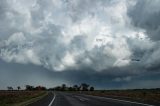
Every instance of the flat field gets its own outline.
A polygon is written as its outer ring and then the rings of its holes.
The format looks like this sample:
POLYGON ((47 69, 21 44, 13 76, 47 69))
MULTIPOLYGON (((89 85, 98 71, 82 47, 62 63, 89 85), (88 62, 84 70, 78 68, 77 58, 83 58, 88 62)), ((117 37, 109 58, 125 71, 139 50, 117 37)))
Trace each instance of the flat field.
POLYGON ((84 90, 82 93, 92 95, 98 96, 109 97, 120 99, 131 100, 140 101, 155 102, 159 102, 160 100, 160 89, 133 89, 131 90, 104 90, 88 91, 85 92, 84 90))
POLYGON ((39 98, 47 94, 47 92, 45 91, 0 91, 0 106, 22 106, 30 103, 33 102, 39 98))

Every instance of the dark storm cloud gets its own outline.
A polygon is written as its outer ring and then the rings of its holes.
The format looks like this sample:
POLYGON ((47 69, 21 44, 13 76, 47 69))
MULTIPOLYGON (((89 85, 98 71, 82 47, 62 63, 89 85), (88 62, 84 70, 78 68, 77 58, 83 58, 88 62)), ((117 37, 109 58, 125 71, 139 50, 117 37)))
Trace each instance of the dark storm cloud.
POLYGON ((129 9, 128 13, 131 18, 132 18, 133 24, 137 27, 139 27, 145 29, 147 33, 152 40, 160 40, 160 35, 159 37, 160 31, 160 20, 159 22, 160 16, 160 9, 159 5, 160 1, 158 0, 154 1, 146 0, 137 0, 137 2, 135 6, 133 8, 129 9))
MULTIPOLYGON (((38 73, 37 77, 32 79, 38 79, 43 83, 54 79, 60 83, 65 81, 71 84, 78 82, 87 82, 98 86, 105 87, 104 83, 109 83, 110 88, 113 86, 121 87, 130 82, 137 76, 151 72, 155 73, 160 71, 160 59, 159 52, 160 54, 159 37, 159 10, 158 1, 141 0, 143 1, 133 0, 128 1, 126 0, 72 0, 24 0, 19 1, 13 0, 2 0, 0 3, 0 59, 2 60, 0 65, 3 69, 5 76, 15 75, 13 78, 8 77, 8 81, 19 76, 24 76, 23 74, 28 73, 27 77, 33 72, 38 73), (12 69, 19 70, 24 69, 24 72, 18 71, 12 71, 18 74, 17 75, 11 72, 12 69), (46 74, 43 80, 40 78, 46 71, 46 74), (5 66, 8 71, 5 71, 5 66), (43 81, 46 78, 44 82, 43 81)), ((51 85, 50 81, 48 85, 51 85)))
POLYGON ((112 71, 110 74, 109 74, 104 71, 105 72, 97 72, 90 69, 78 70, 80 71, 71 70, 60 72, 52 72, 44 68, 37 66, 39 67, 29 64, 31 65, 24 65, 13 63, 6 63, 2 61, 0 61, 1 68, 0 75, 1 73, 0 82, 1 84, 0 89, 6 89, 7 86, 13 86, 15 89, 17 85, 23 87, 28 84, 36 86, 39 85, 43 85, 49 87, 53 87, 57 85, 61 85, 63 83, 67 83, 67 85, 71 85, 84 83, 85 82, 100 89, 101 88, 106 89, 104 88, 111 89, 115 88, 113 89, 121 88, 125 89, 126 88, 134 88, 153 87, 158 87, 156 86, 159 82, 159 74, 157 73, 153 74, 153 73, 144 73, 138 76, 135 73, 134 77, 133 74, 131 78, 127 73, 124 77, 124 75, 119 75, 116 71, 112 70, 115 74, 113 77, 112 71), (137 82, 138 80, 138 84, 137 82))
POLYGON ((52 72, 48 70, 43 67, 39 66, 36 66, 32 64, 23 64, 11 63, 7 63, 1 60, 0 61, 0 68, 1 66, 0 73, 1 77, 0 78, 0 85, 1 83, 0 89, 7 89, 7 86, 13 86, 15 89, 18 86, 22 86, 20 87, 24 88, 26 84, 27 85, 29 84, 34 86, 43 85, 47 87, 53 87, 60 84, 64 83, 68 83, 67 82, 64 76, 64 79, 63 76, 61 78, 61 74, 55 73, 57 72, 52 72))
POLYGON ((129 82, 131 81, 129 80, 131 79, 127 80, 129 77, 127 73, 124 77, 124 75, 119 75, 113 68, 112 73, 110 70, 110 74, 105 72, 106 71, 101 72, 97 72, 91 69, 75 70, 71 70, 59 72, 55 72, 51 71, 39 66, 37 66, 30 64, 25 65, 14 63, 7 63, 1 60, 0 63, 1 69, 0 74, 2 75, 0 78, 0 80, 1 84, 0 89, 6 89, 7 86, 12 86, 15 88, 17 87, 15 86, 20 86, 24 88, 24 86, 28 84, 36 86, 39 85, 43 85, 49 87, 53 87, 57 85, 61 85, 63 83, 67 83, 67 85, 71 85, 84 83, 85 82, 97 88, 114 88, 118 87, 118 88, 122 87, 129 82), (115 71, 115 75, 112 74, 113 71, 115 71))

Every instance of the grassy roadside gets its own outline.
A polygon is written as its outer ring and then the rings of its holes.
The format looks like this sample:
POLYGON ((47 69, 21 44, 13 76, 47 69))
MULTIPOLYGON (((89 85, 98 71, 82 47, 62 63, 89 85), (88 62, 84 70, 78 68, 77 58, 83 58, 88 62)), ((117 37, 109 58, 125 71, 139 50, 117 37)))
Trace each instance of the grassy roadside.
POLYGON ((0 94, 0 106, 25 106, 34 102, 42 98, 48 94, 48 92, 46 91, 1 91, 0 94))
POLYGON ((47 96, 47 94, 49 93, 45 92, 40 95, 36 97, 35 97, 23 102, 12 105, 14 106, 26 106, 37 101, 46 96, 47 96))
POLYGON ((137 101, 142 102, 140 101, 144 102, 153 103, 151 102, 159 103, 160 99, 160 90, 154 89, 149 90, 145 89, 139 89, 137 90, 105 90, 89 91, 83 91, 82 93, 84 94, 96 96, 108 97, 121 99, 137 101))

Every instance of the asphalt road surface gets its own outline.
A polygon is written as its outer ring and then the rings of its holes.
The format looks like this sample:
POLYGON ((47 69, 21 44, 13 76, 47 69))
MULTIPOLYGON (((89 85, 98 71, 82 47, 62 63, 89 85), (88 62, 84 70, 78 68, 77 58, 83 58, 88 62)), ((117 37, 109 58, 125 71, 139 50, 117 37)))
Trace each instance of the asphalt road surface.
POLYGON ((28 106, 154 106, 152 105, 146 104, 135 102, 128 101, 124 100, 109 98, 103 97, 92 96, 79 94, 69 93, 59 92, 55 92, 57 93, 50 92, 47 96, 36 102, 28 106))

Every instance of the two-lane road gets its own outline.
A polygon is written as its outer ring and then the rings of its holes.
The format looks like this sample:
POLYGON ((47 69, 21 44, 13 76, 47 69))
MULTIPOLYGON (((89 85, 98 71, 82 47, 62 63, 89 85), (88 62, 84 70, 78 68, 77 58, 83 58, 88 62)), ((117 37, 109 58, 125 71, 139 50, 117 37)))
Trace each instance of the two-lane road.
POLYGON ((154 106, 152 105, 146 104, 135 102, 128 101, 116 99, 111 98, 101 97, 85 95, 77 94, 73 93, 57 92, 56 93, 50 92, 47 96, 40 100, 28 106, 154 106))

